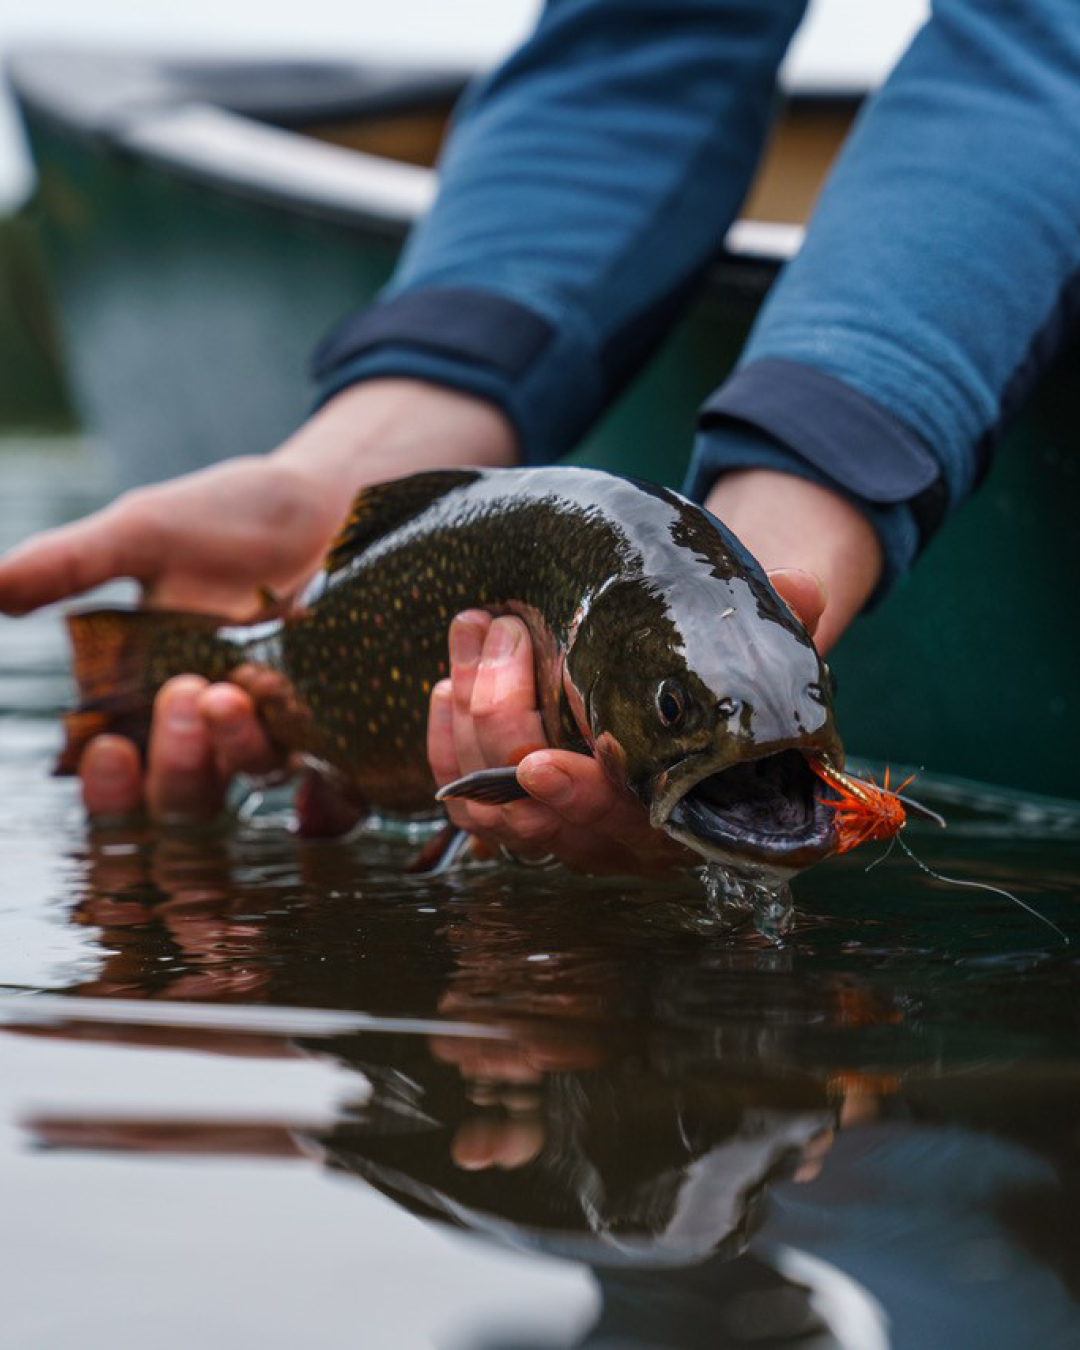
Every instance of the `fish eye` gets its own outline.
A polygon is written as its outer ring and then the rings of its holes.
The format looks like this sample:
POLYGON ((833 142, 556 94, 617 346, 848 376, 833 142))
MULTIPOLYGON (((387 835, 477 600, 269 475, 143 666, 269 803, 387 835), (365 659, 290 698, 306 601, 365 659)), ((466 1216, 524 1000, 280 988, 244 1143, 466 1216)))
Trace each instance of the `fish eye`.
POLYGON ((827 705, 829 699, 829 695, 821 683, 813 682, 807 685, 807 695, 814 701, 821 705, 827 705))
POLYGON ((686 694, 679 682, 673 679, 665 679, 657 689, 656 703, 661 719, 667 727, 676 727, 683 721, 686 707, 686 694))

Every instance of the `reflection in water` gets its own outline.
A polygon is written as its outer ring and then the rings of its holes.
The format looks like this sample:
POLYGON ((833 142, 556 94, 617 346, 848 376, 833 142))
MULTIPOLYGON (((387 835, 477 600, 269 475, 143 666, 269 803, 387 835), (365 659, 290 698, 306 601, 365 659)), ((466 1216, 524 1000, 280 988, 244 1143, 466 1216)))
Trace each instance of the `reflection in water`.
MULTIPOLYGON (((687 893, 671 887, 633 893, 548 873, 479 869, 427 883, 401 877, 402 845, 371 838, 351 847, 297 843, 278 832, 252 828, 216 836, 104 831, 89 839, 71 920, 97 930, 100 968, 62 991, 72 999, 68 1018, 12 1027, 21 1034, 202 1050, 235 1058, 331 1057, 365 1084, 325 1125, 215 1118, 213 1101, 196 1117, 38 1111, 22 1122, 38 1145, 59 1149, 316 1159, 337 1174, 359 1178, 414 1214, 519 1249, 567 1257, 592 1267, 603 1296, 599 1320, 578 1344, 597 1347, 852 1346, 1062 1346, 1080 1344, 1077 1255, 1069 1227, 1076 1208, 1080 1079, 1074 1053, 1076 976, 1072 950, 1005 947, 1004 934, 1044 937, 988 902, 961 900, 896 867, 872 875, 840 862, 800 885, 803 917, 783 946, 753 933, 711 933, 687 893), (190 1003, 276 1006, 286 1024, 260 1030, 256 1019, 185 1015, 190 1003), (176 1005, 167 1023, 116 1020, 116 998, 176 1005), (375 1022, 337 1026, 329 1012, 360 1009, 375 1022), (325 1027, 310 1024, 286 1009, 328 1009, 325 1027), (400 1030, 400 1017, 435 1019, 424 1035, 400 1030)), ((1074 840, 1039 837, 1036 851, 1046 906, 1069 893, 1074 840)), ((982 871, 1018 887, 1031 877, 1024 842, 979 844, 982 871)), ((955 871, 954 841, 924 840, 920 850, 955 871)), ((531 1346, 527 1331, 496 1345, 531 1346)))

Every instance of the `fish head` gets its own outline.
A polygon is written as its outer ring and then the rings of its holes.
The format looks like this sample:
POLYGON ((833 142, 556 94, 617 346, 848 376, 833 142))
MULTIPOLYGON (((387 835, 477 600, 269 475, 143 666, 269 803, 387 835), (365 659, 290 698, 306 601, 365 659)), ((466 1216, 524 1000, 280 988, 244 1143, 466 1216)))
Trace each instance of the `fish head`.
POLYGON ((691 568, 672 576, 623 581, 609 588, 591 610, 566 661, 595 752, 611 776, 629 787, 649 809, 651 822, 711 861, 720 863, 756 880, 775 882, 836 851, 834 812, 823 803, 811 759, 840 767, 844 754, 834 721, 832 677, 807 632, 772 589, 760 569, 744 569, 727 576, 691 568))

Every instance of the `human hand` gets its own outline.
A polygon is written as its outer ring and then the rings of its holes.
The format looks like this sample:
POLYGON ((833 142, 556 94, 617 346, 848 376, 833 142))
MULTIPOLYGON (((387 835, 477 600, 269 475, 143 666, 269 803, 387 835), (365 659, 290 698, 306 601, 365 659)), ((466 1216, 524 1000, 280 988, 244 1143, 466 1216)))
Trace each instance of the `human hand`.
POLYGON ((48 603, 68 598, 114 578, 129 577, 141 582, 148 603, 246 618, 258 607, 260 587, 289 596, 317 570, 356 493, 365 486, 421 470, 469 464, 512 464, 516 454, 513 433, 500 412, 476 399, 414 381, 386 380, 362 384, 341 393, 271 455, 232 459, 171 481, 133 490, 90 517, 35 536, 0 559, 0 612, 20 615, 48 603))
POLYGON ((748 469, 729 472, 716 482, 705 503, 733 532, 768 572, 771 582, 815 637, 816 646, 824 654, 830 650, 869 598, 881 577, 883 558, 880 542, 868 519, 846 498, 798 476, 762 469, 748 469), (807 620, 812 609, 814 622, 807 620))
POLYGON ((438 786, 484 768, 518 764, 518 779, 530 798, 500 807, 456 799, 445 803, 452 822, 495 850, 505 847, 524 860, 552 855, 582 871, 661 873, 692 863, 695 855, 649 825, 648 812, 632 794, 613 785, 598 760, 583 754, 548 748, 537 703, 532 645, 525 624, 511 616, 494 619, 484 611, 470 610, 455 617, 450 630, 450 678, 439 683, 432 692, 427 753, 438 786))
MULTIPOLYGON (((513 616, 492 619, 484 610, 461 613, 450 626, 450 677, 432 690, 427 752, 439 787, 472 772, 516 763, 519 781, 530 798, 499 807, 455 798, 446 803, 451 820, 493 850, 504 848, 523 860, 551 855, 573 868, 588 872, 657 875, 700 862, 698 855, 650 825, 647 810, 630 791, 613 782, 595 757, 547 747, 536 696, 533 649, 526 626, 513 616)), ((820 618, 826 599, 816 578, 803 570, 777 569, 769 575, 774 587, 812 633, 820 618)))
MULTIPOLYGON (((85 590, 120 575, 141 580, 148 603, 214 612, 237 619, 252 615, 259 606, 258 586, 265 585, 286 594, 296 591, 316 568, 337 523, 337 505, 316 479, 272 458, 233 460, 172 482, 129 493, 95 515, 33 538, 0 562, 0 606, 16 614, 85 590)), ((114 735, 95 738, 79 763, 85 804, 92 815, 129 815, 145 804, 155 816, 191 819, 213 817, 222 807, 230 777, 239 770, 262 774, 278 766, 278 757, 256 720, 250 699, 238 689, 220 684, 204 698, 208 682, 192 676, 170 682, 157 697, 145 774, 134 744, 114 735)))
MULTIPOLYGON (((241 620, 258 609, 260 586, 289 597, 316 571, 357 490, 366 485, 418 471, 462 464, 509 465, 517 456, 513 432, 500 412, 478 399, 414 381, 385 380, 364 383, 339 394, 277 451, 267 456, 233 460, 173 481, 134 491, 87 519, 38 535, 0 560, 0 611, 18 615, 120 576, 141 581, 148 604, 205 610, 241 620)), ((182 677, 159 693, 145 772, 133 745, 112 735, 90 744, 80 767, 85 804, 92 815, 124 814, 146 805, 157 816, 207 819, 220 811, 229 777, 239 771, 263 773, 282 762, 257 721, 251 699, 238 688, 182 677)), ((318 832, 340 827, 346 816, 318 789, 308 789, 301 802, 306 824, 318 832)))
POLYGON ((142 584, 147 602, 244 618, 258 609, 260 585, 287 593, 297 588, 316 568, 341 514, 342 505, 319 479, 288 462, 272 456, 235 459, 169 482, 127 492, 109 506, 81 520, 38 534, 0 560, 0 610, 16 615, 83 592, 114 578, 132 577, 142 584))

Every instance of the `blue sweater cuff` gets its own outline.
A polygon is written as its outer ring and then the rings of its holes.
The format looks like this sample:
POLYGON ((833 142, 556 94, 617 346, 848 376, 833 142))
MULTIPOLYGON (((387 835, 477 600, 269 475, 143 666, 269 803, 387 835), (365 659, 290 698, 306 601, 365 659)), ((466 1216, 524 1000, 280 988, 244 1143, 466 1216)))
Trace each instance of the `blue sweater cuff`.
POLYGON ((432 381, 488 400, 504 411, 516 430, 525 464, 550 463, 569 451, 593 424, 606 401, 606 382, 594 341, 570 316, 548 317, 506 295, 476 288, 446 286, 404 291, 348 318, 327 336, 313 357, 313 374, 320 387, 320 404, 350 384, 373 378, 404 377, 432 381))

